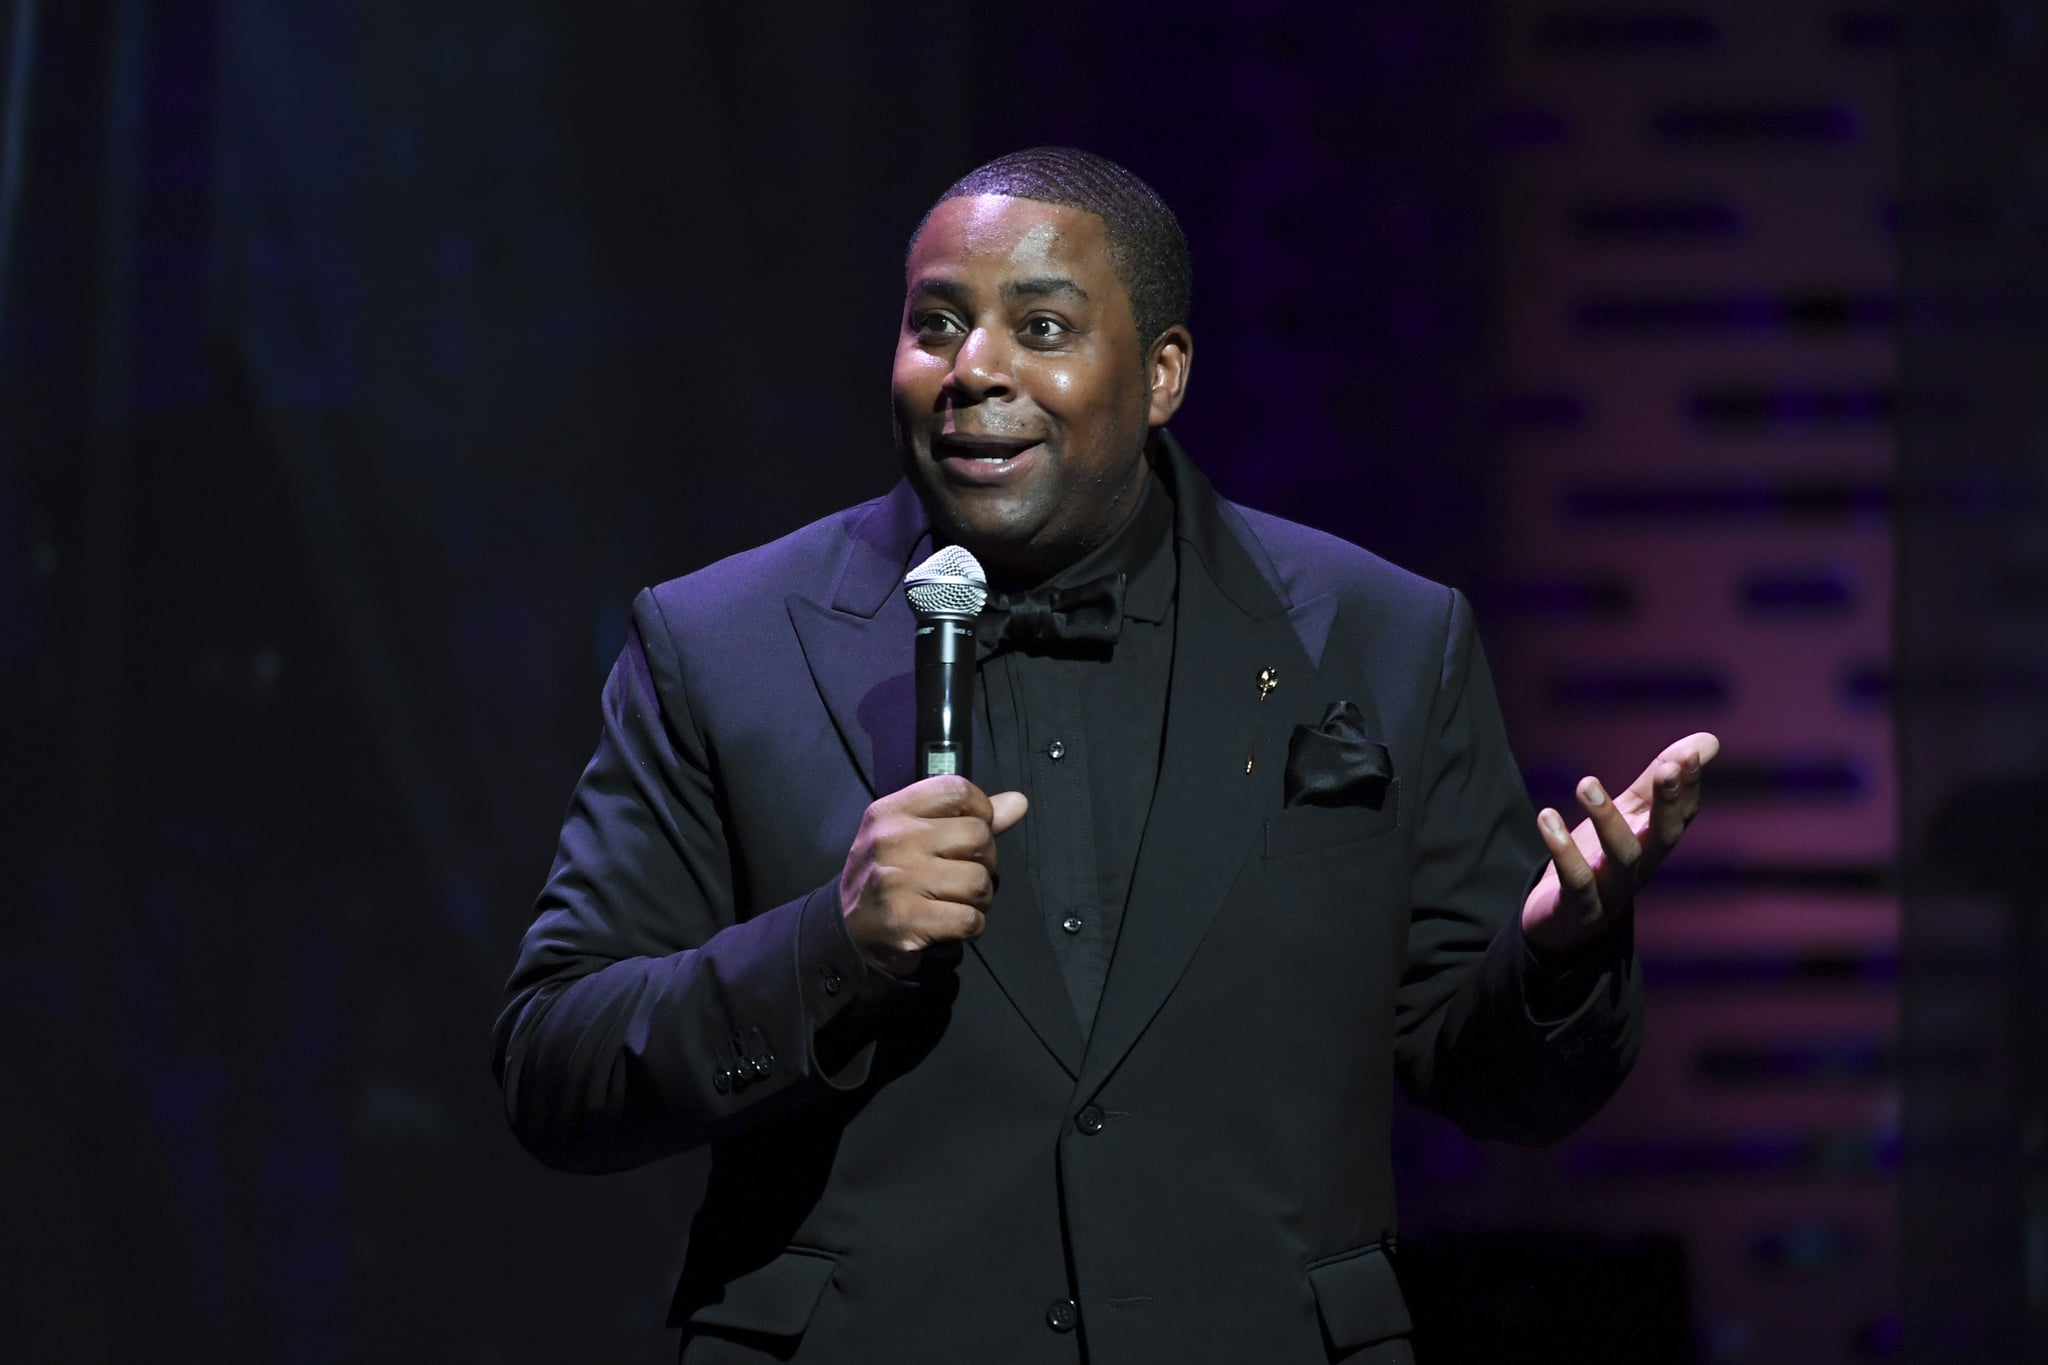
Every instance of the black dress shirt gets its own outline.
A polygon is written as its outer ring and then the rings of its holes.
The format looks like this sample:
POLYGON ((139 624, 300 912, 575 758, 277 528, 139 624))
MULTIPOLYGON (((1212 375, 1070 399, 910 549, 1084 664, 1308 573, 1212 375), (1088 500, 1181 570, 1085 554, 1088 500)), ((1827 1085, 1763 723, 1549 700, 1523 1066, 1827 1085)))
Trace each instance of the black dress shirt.
MULTIPOLYGON (((1106 657, 1052 647, 1000 647, 981 664, 976 704, 979 739, 978 779, 986 791, 1020 790, 1032 803, 1020 829, 1024 858, 1006 851, 1002 877, 1029 877, 1046 918, 1046 929, 1085 1036, 1093 1021, 1117 939, 1158 774, 1173 650, 1173 616, 1177 570, 1173 541, 1174 503, 1159 479, 1152 477, 1129 521, 1107 542, 1041 586, 1068 586, 1119 573, 1126 575, 1123 632, 1106 657)), ((991 610, 981 620, 983 639, 992 639, 1002 620, 991 610)))
MULTIPOLYGON (((998 646, 980 662, 975 701, 976 781, 986 792, 1021 790, 1032 804, 1019 829, 1022 853, 1007 845, 1000 873, 1004 879, 1029 877, 1084 1038, 1092 1025, 1112 960, 1158 775, 1172 665, 1177 568, 1172 497, 1162 480, 1152 476, 1128 522, 1106 543, 1039 587, 1064 587, 1120 572, 1126 575, 1123 631, 1108 657, 1049 648, 998 646)), ((1572 1019, 1633 946, 1627 920, 1567 954, 1523 949, 1526 997, 1535 1019, 1546 1022, 1572 1019)), ((879 969, 868 971, 872 992, 888 996, 904 987, 879 969)), ((985 650, 1000 630, 1001 617, 991 608, 977 625, 985 650)), ((931 551, 929 536, 918 544, 912 562, 931 551)))

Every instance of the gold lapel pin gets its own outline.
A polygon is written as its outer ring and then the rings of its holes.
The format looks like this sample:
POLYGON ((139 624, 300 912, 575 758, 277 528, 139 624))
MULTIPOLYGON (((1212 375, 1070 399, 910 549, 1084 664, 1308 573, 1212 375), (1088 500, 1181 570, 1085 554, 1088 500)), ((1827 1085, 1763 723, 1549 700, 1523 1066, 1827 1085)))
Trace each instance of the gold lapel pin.
MULTIPOLYGON (((1278 684, 1277 670, 1270 666, 1262 668, 1257 675, 1256 682, 1260 702, 1264 702, 1278 684)), ((1253 752, 1248 751, 1244 772, 1249 775, 1253 770, 1255 756, 1253 752)))

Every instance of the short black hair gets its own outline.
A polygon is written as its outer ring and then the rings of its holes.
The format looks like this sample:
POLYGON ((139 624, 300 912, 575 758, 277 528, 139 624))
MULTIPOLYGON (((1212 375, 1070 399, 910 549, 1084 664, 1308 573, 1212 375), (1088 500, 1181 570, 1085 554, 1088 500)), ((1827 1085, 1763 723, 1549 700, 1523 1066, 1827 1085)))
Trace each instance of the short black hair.
POLYGON ((1167 328, 1186 323, 1191 294, 1191 263, 1185 235, 1173 210, 1149 185, 1128 169, 1094 153, 1070 147, 1044 146, 1013 152, 988 162, 955 181, 932 205, 910 240, 913 246, 934 209, 949 200, 986 194, 1002 195, 1082 210, 1099 216, 1105 224, 1110 264, 1129 297, 1141 344, 1147 349, 1167 328))

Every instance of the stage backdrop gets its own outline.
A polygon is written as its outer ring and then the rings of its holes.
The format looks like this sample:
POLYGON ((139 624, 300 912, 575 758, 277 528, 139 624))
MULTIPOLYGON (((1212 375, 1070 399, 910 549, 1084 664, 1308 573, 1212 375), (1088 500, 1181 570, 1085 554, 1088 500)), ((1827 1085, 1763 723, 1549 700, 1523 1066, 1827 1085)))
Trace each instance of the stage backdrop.
MULTIPOLYGON (((6 1359, 663 1361, 674 1345, 659 1323, 699 1170, 689 1159, 601 1181, 544 1173, 512 1146, 488 1072, 488 1028, 569 790, 597 732, 596 697, 634 591, 886 488, 893 475, 884 402, 905 238, 935 192, 983 157, 1033 142, 1074 141, 1132 164, 1182 211, 1195 251, 1196 380, 1178 432, 1225 492, 1327 528, 1474 593, 1539 795, 1589 765, 1624 779, 1652 732, 1733 724, 1728 811, 1650 952, 1656 1040, 1626 1104, 1590 1138, 1532 1159, 1476 1148, 1418 1117, 1402 1129, 1420 1331, 1456 1360, 1543 1338, 1578 1359, 1855 1360, 1897 1352, 1890 1201, 1897 1089, 1888 574, 1897 233, 1924 225, 1961 272, 1979 219, 2023 244, 2041 220, 1958 194, 1917 219, 1894 176, 1901 48, 2015 80, 2040 3, 2012 3, 1928 46, 1881 6, 1197 2, 1013 8, 824 1, 801 9, 541 0, 12 0, 0 13, 0 616, 1 736, 19 791, 0 852, 19 876, 4 958, 12 1290, 0 1337, 6 1359)), ((1917 1129, 1952 1167, 1983 1151, 1969 1203, 1998 1230, 1982 1274, 1919 1277, 1915 1313, 1967 1346, 2022 1320, 2018 1152, 2025 1054, 1939 1052, 2024 916, 1994 911, 1964 947, 1921 939, 1934 993, 1915 1038, 1974 1085, 1964 1126, 1938 1095, 1917 1129)), ((2039 613, 2027 523, 1945 521, 1920 541, 2001 611, 2039 613), (1956 567, 1992 540, 2011 547, 1988 588, 1956 567)), ((1982 687, 2015 712, 2040 702, 2038 659, 1980 671, 1922 711, 1909 756, 1940 756, 1982 687)), ((1984 427, 2011 456, 1972 507, 2039 513, 2025 411, 1984 427)), ((1913 1204, 1928 1234, 1981 1255, 1931 1166, 1913 1204)), ((1920 594, 1905 605, 1929 656, 1965 628, 1920 594)), ((1957 759, 1918 793, 1930 813, 1975 769, 1957 759)), ((2025 332, 2005 330, 2010 381, 2025 388, 2025 332)), ((1983 1027, 2020 1037, 2017 987, 1983 1027)), ((2039 129, 2006 112, 2004 145, 2042 147, 2039 129)), ((1948 392, 1969 388, 1971 352, 1949 350, 1948 392)), ((1908 164, 1946 169, 1937 128, 1908 164)))

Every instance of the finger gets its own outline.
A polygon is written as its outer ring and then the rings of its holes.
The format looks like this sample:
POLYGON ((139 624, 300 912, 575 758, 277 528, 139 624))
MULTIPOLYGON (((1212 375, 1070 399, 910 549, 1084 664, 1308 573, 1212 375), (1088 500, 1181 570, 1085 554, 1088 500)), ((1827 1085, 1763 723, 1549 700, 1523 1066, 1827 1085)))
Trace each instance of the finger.
POLYGON ((918 883, 927 902, 958 905, 982 909, 992 903, 995 887, 994 873, 980 863, 957 860, 936 859, 919 871, 918 883))
POLYGON ((994 867, 996 851, 990 824, 984 820, 970 816, 952 816, 932 819, 924 822, 921 843, 922 851, 936 858, 980 863, 989 867, 994 867))
POLYGON ((1614 886, 1613 877, 1618 874, 1622 879, 1619 891, 1624 896, 1633 894, 1637 867, 1642 857, 1643 849, 1628 820, 1607 795, 1604 788, 1594 776, 1583 778, 1577 789, 1578 799, 1585 810, 1604 855, 1603 863, 1609 874, 1609 885, 1614 886))
POLYGON ((897 928, 892 951, 904 954, 915 954, 930 946, 980 937, 986 926, 986 916, 978 907, 964 903, 932 900, 921 903, 920 912, 897 928))
POLYGON ((1615 798, 1625 813, 1636 814, 1650 811, 1655 805, 1658 776, 1666 763, 1679 769, 1682 782, 1697 787, 1702 769, 1720 752, 1721 744, 1717 736, 1709 732, 1696 732, 1666 747, 1643 771, 1627 790, 1615 798))
POLYGON ((1646 833, 1654 858, 1659 859, 1678 843, 1699 805, 1698 766, 1693 767, 1690 783, 1686 779, 1685 770, 1678 763, 1660 761, 1653 775, 1654 801, 1646 833))
POLYGON ((1001 835, 1018 823, 1028 811, 1029 801, 1021 792, 1010 791, 994 794, 989 798, 993 813, 990 823, 993 834, 1001 835))
POLYGON ((970 940, 980 937, 986 927, 986 913, 979 907, 965 902, 927 902, 927 914, 920 918, 915 929, 916 946, 920 948, 936 945, 970 940))
POLYGON ((1699 808, 1704 769, 1720 752, 1721 746, 1718 737, 1708 732, 1699 732, 1673 748, 1679 751, 1672 757, 1679 770, 1679 780, 1684 801, 1685 818, 1689 822, 1699 808))
POLYGON ((923 779, 904 788, 897 795, 904 803, 906 812, 927 818, 970 816, 989 822, 993 813, 988 796, 969 779, 955 774, 923 779))
POLYGON ((1720 751, 1720 740, 1710 732, 1698 732, 1668 747, 1645 775, 1652 793, 1648 829, 1651 860, 1658 861, 1677 843, 1701 807, 1704 768, 1720 751))
POLYGON ((1589 909, 1597 909, 1599 903, 1595 873, 1556 809, 1546 807, 1538 816, 1539 832, 1548 852, 1559 883, 1561 899, 1574 901, 1589 909))

